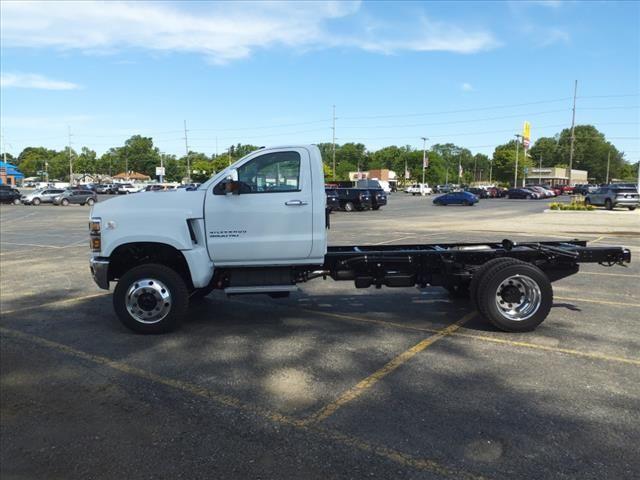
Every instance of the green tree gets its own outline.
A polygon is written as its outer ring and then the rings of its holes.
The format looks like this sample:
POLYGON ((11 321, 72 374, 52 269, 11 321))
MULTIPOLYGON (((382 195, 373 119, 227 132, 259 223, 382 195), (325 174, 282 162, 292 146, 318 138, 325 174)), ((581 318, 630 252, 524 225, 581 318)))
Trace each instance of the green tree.
MULTIPOLYGON (((516 141, 512 140, 507 143, 496 147, 493 154, 493 178, 500 182, 507 184, 513 184, 516 159, 516 141)), ((521 185, 522 181, 525 177, 524 172, 524 168, 529 168, 534 164, 529 157, 525 157, 525 153, 521 145, 519 145, 518 152, 518 185, 521 185)))

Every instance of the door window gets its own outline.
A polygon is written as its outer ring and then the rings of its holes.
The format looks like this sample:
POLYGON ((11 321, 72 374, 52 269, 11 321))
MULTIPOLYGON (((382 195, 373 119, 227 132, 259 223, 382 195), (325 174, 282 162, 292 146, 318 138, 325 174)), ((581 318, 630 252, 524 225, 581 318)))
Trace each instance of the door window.
POLYGON ((238 175, 238 181, 241 182, 241 193, 267 193, 300 191, 300 165, 301 161, 299 152, 289 151, 284 152, 276 152, 262 155, 251 160, 237 169, 238 175))

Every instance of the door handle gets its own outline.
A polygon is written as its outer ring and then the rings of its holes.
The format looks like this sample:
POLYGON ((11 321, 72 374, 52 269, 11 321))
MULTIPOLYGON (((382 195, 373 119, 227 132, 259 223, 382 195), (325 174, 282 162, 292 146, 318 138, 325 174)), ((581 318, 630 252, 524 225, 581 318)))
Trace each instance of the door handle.
POLYGON ((288 206, 303 206, 308 204, 309 203, 299 200, 292 200, 285 202, 285 205, 288 206))

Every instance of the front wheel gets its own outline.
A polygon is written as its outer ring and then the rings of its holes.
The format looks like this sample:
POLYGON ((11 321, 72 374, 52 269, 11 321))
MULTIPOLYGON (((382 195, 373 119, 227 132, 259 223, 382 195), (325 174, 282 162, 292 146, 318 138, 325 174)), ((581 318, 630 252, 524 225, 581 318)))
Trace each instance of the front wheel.
POLYGON ((382 207, 378 206, 374 206, 373 205, 372 210, 378 210, 382 207))
POLYGON ((630 206, 627 208, 631 211, 633 211, 637 208, 634 206, 630 206))
POLYGON ((606 199, 605 202, 605 208, 608 210, 612 210, 613 208, 613 204, 611 200, 610 199, 606 199))
POLYGON ((497 265, 485 274, 477 293, 478 307, 482 314, 498 329, 509 332, 521 332, 533 330, 547 318, 553 302, 553 292, 550 281, 544 272, 534 265, 523 263, 497 265))
POLYGON ((68 206, 69 204, 69 200, 65 199, 62 199, 61 202, 60 202, 62 206, 68 206))
POLYGON ((95 200, 90 198, 90 200, 89 198, 86 202, 86 204, 89 206, 93 206, 95 202, 95 200))
POLYGON ((19 198, 15 198, 17 199, 14 199, 12 203, 14 204, 12 205, 19 205, 21 202, 19 198))
POLYGON ((527 195, 526 198, 528 200, 532 199, 532 196, 531 195, 527 195))
POLYGON ((32 204, 36 206, 40 205, 41 204, 41 200, 39 198, 35 198, 32 200, 32 204))
POLYGON ((347 212, 353 212, 355 208, 352 202, 347 202, 344 206, 344 210, 347 212))
POLYGON ((123 275, 115 289, 113 297, 113 303, 116 313, 123 324, 128 328, 138 333, 151 334, 166 333, 177 328, 186 314, 189 303, 189 292, 184 280, 177 272, 165 266, 157 264, 145 264, 133 268, 123 275))

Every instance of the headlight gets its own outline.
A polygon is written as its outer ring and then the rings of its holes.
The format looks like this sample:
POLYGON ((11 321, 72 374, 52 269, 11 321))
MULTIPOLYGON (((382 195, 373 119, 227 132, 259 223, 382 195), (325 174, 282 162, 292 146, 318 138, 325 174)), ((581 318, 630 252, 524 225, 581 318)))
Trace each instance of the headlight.
POLYGON ((90 245, 91 251, 96 252, 101 252, 101 218, 95 218, 95 217, 90 220, 89 224, 90 236, 90 245))

